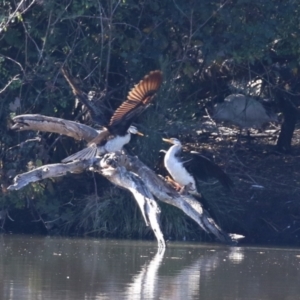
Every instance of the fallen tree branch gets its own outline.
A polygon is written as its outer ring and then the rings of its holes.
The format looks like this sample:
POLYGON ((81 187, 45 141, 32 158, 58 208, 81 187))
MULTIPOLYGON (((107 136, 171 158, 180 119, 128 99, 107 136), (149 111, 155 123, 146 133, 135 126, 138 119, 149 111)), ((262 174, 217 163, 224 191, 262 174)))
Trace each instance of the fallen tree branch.
POLYGON ((150 225, 157 239, 159 247, 163 248, 166 246, 162 232, 160 228, 159 218, 160 210, 150 191, 141 179, 135 174, 126 170, 126 168, 118 163, 123 159, 122 154, 112 153, 101 157, 93 159, 73 162, 66 164, 61 163, 45 165, 25 173, 18 175, 14 178, 14 183, 8 187, 8 190, 18 190, 24 187, 30 183, 39 181, 43 179, 63 176, 69 173, 81 173, 92 166, 93 171, 100 173, 114 184, 129 190, 133 195, 139 206, 145 221, 147 227, 150 225))
POLYGON ((11 191, 15 190, 19 190, 23 188, 29 184, 29 183, 33 183, 45 179, 55 177, 59 177, 67 175, 69 173, 81 173, 85 170, 90 167, 91 163, 88 159, 84 161, 76 161, 66 164, 59 163, 57 164, 51 164, 45 165, 24 173, 17 175, 14 179, 14 183, 7 188, 11 191))
MULTIPOLYGON (((210 216, 207 211, 203 209, 201 203, 189 195, 183 195, 178 193, 136 157, 130 156, 118 151, 118 153, 108 153, 103 157, 98 157, 88 160, 76 161, 66 164, 61 163, 57 164, 46 165, 25 173, 18 175, 14 178, 14 184, 7 188, 10 190, 16 190, 22 188, 31 182, 35 182, 46 178, 63 176, 69 173, 79 173, 88 169, 101 174, 113 183, 130 191, 135 198, 140 208, 145 221, 146 225, 150 225, 158 241, 159 247, 165 247, 165 242, 160 227, 158 218, 160 211, 158 206, 153 196, 162 201, 177 207, 190 217, 205 231, 212 234, 221 241, 227 243, 235 243, 241 236, 228 234, 221 229, 210 216)), ((70 121, 38 115, 21 115, 13 119, 15 123, 12 129, 29 130, 37 130, 48 131, 79 137, 87 141, 91 139, 91 136, 96 135, 97 131, 88 126, 70 121), (83 129, 78 136, 73 133, 76 127, 83 129), (67 132, 68 128, 72 128, 72 132, 67 132)))
POLYGON ((129 190, 133 195, 137 202, 139 206, 145 221, 147 227, 150 225, 156 237, 158 244, 160 248, 165 248, 166 246, 164 239, 163 234, 160 228, 159 216, 161 211, 149 189, 142 179, 134 173, 127 170, 123 165, 124 158, 123 154, 115 153, 106 154, 100 162, 100 173, 113 183, 119 186, 129 190))
POLYGON ((128 156, 128 169, 129 169, 137 174, 142 178, 149 189, 154 196, 161 201, 169 204, 175 206, 181 210, 191 218, 205 231, 214 235, 221 241, 227 243, 235 242, 235 236, 228 234, 221 229, 214 221, 206 210, 204 210, 200 202, 190 195, 184 195, 180 194, 171 187, 159 177, 155 173, 154 171, 149 168, 136 157, 128 156))
POLYGON ((77 140, 84 140, 88 142, 90 141, 98 135, 98 131, 89 126, 72 121, 36 114, 27 114, 23 115, 20 115, 13 118, 14 125, 10 129, 21 131, 29 130, 50 132, 68 136, 73 138, 77 140))

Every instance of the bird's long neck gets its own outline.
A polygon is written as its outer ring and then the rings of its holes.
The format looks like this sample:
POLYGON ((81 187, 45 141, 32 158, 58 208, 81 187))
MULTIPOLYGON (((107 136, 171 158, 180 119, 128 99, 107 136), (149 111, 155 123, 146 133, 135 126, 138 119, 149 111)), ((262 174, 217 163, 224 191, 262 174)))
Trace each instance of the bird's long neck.
POLYGON ((173 158, 178 154, 181 152, 182 146, 178 144, 174 144, 176 145, 171 146, 167 152, 165 156, 165 160, 167 160, 171 158, 173 158))
POLYGON ((195 180, 192 174, 189 173, 185 167, 183 162, 182 162, 180 157, 175 157, 180 154, 182 149, 182 145, 178 144, 174 144, 166 153, 164 162, 165 166, 169 173, 176 182, 182 187, 189 186, 189 192, 193 191, 197 191, 196 186, 195 180))

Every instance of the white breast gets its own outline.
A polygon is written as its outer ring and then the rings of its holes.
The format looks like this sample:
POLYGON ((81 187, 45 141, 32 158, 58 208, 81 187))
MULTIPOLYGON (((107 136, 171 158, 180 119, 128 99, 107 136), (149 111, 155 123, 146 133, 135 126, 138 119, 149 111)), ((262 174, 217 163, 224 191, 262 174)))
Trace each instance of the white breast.
POLYGON ((108 141, 107 142, 103 147, 106 153, 114 152, 119 151, 123 148, 123 146, 129 142, 131 137, 131 134, 129 133, 124 136, 116 136, 108 141))
POLYGON ((196 190, 196 186, 194 178, 187 171, 179 160, 175 157, 175 153, 179 150, 177 145, 173 145, 167 152, 164 159, 165 166, 170 174, 174 180, 182 186, 185 186, 191 184, 191 189, 196 190))

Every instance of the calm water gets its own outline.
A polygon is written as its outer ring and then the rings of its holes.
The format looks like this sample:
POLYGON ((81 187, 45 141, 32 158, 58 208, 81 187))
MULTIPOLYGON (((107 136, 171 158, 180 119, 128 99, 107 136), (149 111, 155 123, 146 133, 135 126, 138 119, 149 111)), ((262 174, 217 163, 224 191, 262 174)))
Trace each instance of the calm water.
POLYGON ((159 252, 156 247, 156 242, 144 242, 91 239, 76 239, 41 237, 43 238, 20 236, 0 236, 0 300, 47 299, 55 300, 112 299, 207 299, 211 300, 218 299, 254 299, 287 300, 300 299, 300 249, 228 247, 217 245, 178 243, 170 244, 167 250, 159 252))

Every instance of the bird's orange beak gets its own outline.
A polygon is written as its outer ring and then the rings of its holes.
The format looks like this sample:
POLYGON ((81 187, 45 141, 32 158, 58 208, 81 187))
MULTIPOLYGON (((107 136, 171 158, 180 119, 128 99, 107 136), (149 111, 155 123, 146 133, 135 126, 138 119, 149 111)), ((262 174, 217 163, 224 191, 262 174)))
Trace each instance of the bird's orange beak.
POLYGON ((144 136, 144 134, 138 131, 135 133, 140 136, 144 136))
POLYGON ((164 138, 162 138, 163 141, 168 143, 173 144, 172 140, 164 138))

